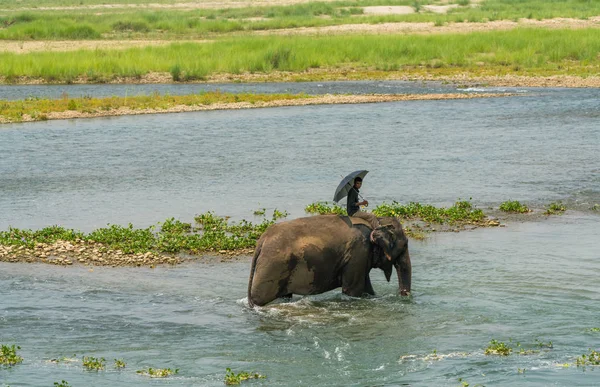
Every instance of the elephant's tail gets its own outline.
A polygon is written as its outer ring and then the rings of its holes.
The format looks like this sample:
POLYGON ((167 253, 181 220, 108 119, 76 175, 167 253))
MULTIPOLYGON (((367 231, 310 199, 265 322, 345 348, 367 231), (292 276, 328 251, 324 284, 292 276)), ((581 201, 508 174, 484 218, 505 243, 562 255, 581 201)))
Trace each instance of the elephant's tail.
POLYGON ((248 303, 251 308, 253 308, 254 304, 252 300, 251 294, 253 279, 255 273, 256 265, 259 256, 261 252, 263 241, 259 239, 252 261, 250 274, 248 286, 248 303))

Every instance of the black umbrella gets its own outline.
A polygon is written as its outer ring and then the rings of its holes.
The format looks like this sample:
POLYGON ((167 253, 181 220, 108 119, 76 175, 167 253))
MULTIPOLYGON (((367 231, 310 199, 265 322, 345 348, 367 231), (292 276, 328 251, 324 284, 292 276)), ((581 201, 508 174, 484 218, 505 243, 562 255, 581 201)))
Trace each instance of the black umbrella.
POLYGON ((337 202, 343 198, 348 195, 348 193, 352 188, 354 184, 354 178, 359 177, 364 178, 368 172, 367 170, 358 170, 351 173, 342 179, 335 192, 333 200, 335 202, 337 202))

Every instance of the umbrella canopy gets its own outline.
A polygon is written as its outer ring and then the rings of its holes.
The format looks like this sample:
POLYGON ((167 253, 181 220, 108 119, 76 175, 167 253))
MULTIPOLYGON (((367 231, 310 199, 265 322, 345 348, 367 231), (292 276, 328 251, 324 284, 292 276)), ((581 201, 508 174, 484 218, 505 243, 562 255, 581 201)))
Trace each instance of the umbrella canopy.
POLYGON ((348 195, 348 193, 353 186, 355 177, 359 177, 364 178, 368 172, 367 170, 358 170, 351 173, 344 177, 338 186, 335 192, 333 200, 335 202, 337 202, 343 198, 348 195))

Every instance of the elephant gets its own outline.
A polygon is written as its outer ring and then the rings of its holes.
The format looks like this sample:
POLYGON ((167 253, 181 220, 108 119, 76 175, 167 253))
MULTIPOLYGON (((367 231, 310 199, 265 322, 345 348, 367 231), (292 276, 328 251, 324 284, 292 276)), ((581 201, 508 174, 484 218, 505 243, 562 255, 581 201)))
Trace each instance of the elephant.
POLYGON ((248 287, 248 302, 250 307, 263 306, 280 297, 290 297, 294 294, 301 295, 319 294, 341 287, 344 294, 355 297, 366 295, 375 295, 369 276, 371 268, 380 268, 389 283, 392 271, 392 266, 396 268, 400 294, 404 296, 410 295, 412 271, 408 247, 408 240, 398 220, 392 217, 379 218, 381 226, 373 231, 362 219, 338 215, 318 215, 281 222, 271 225, 258 240, 252 261, 248 287))

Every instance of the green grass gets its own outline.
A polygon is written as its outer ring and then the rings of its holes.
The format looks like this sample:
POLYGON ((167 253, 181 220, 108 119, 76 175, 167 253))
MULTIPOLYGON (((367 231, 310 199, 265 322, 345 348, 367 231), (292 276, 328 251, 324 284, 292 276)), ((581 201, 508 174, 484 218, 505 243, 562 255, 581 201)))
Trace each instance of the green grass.
POLYGON ((70 98, 66 95, 60 99, 44 99, 30 98, 26 100, 14 101, 0 101, 0 118, 10 122, 21 122, 27 114, 34 120, 48 120, 48 114, 64 112, 69 110, 84 113, 101 113, 126 108, 133 110, 142 110, 146 109, 157 110, 163 110, 176 106, 208 106, 219 103, 233 103, 246 102, 252 104, 282 100, 310 98, 310 96, 303 94, 276 94, 224 93, 217 91, 213 92, 203 92, 196 94, 175 96, 155 94, 147 96, 116 97, 100 98, 83 97, 79 98, 70 98))
POLYGON ((244 37, 220 40, 210 43, 179 43, 158 47, 133 48, 122 50, 82 50, 70 52, 37 52, 25 54, 0 53, 0 74, 9 82, 20 77, 41 78, 50 82, 71 82, 79 77, 87 77, 90 82, 111 80, 117 77, 140 77, 151 72, 169 73, 177 65, 181 74, 189 74, 190 79, 205 78, 218 74, 262 73, 267 74, 279 71, 302 72, 312 69, 398 70, 411 71, 463 72, 503 74, 539 75, 562 74, 586 76, 596 74, 600 59, 597 54, 600 50, 600 29, 559 30, 518 29, 509 31, 499 31, 465 34, 420 36, 384 35, 350 36, 300 36, 244 37))
MULTIPOLYGON (((535 0, 487 0, 477 7, 470 7, 467 1, 458 0, 460 6, 443 15, 425 12, 422 6, 440 2, 424 0, 416 2, 412 0, 346 0, 334 2, 314 2, 281 6, 256 7, 252 6, 238 8, 178 10, 168 9, 153 10, 117 9, 102 9, 102 13, 79 10, 38 11, 34 10, 19 11, 14 8, 14 2, 0 2, 0 8, 14 9, 0 16, 0 39, 24 40, 80 39, 153 37, 158 38, 189 38, 240 31, 264 30, 349 24, 396 22, 434 22, 438 25, 466 20, 473 22, 492 20, 515 20, 520 18, 541 19, 560 17, 583 18, 600 15, 600 3, 596 1, 576 0, 553 1, 535 0), (404 5, 419 9, 418 13, 406 15, 379 15, 354 17, 362 13, 362 7, 378 5, 404 5)), ((26 0, 20 2, 22 8, 55 5, 79 5, 80 1, 53 1, 40 3, 26 0)), ((99 0, 93 0, 85 5, 105 3, 99 0)), ((139 0, 132 3, 143 3, 139 0)))

